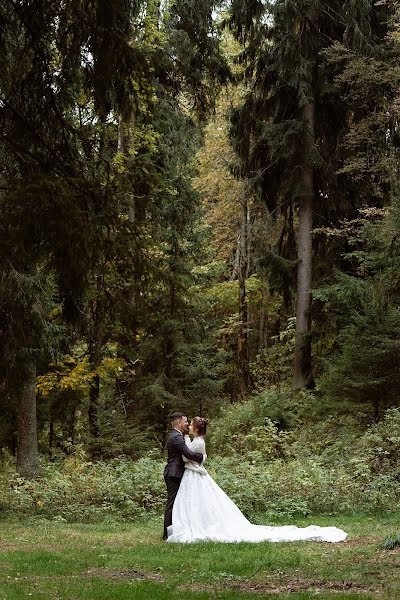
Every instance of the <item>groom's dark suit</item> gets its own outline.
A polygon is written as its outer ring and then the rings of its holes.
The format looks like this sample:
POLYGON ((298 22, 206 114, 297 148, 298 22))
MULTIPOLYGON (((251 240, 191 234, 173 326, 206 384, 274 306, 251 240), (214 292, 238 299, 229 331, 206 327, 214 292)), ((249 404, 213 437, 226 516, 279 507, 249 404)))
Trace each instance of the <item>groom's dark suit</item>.
POLYGON ((164 528, 163 539, 167 539, 167 527, 172 524, 172 512, 173 506, 180 484, 184 471, 184 462, 182 456, 183 455, 190 460, 200 463, 203 461, 203 455, 200 453, 192 452, 186 445, 183 434, 179 431, 174 429, 169 436, 167 443, 168 461, 164 471, 164 478, 167 489, 167 500, 164 518, 164 528))

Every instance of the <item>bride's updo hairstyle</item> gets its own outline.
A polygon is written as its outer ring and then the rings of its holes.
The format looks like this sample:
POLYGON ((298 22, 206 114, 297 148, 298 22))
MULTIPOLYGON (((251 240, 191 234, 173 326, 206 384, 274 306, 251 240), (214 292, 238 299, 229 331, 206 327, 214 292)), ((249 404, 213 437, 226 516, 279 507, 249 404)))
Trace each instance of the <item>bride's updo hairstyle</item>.
POLYGON ((202 436, 206 434, 207 427, 209 420, 198 416, 197 416, 193 418, 192 423, 193 426, 199 436, 202 436))

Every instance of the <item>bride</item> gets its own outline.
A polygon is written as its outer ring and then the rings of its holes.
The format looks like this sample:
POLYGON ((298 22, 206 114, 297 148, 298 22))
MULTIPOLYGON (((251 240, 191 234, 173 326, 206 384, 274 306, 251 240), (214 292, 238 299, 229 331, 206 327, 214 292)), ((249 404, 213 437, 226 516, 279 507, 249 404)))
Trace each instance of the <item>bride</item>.
MULTIPOLYGON (((172 519, 172 525, 168 529, 168 542, 189 542, 205 541, 228 542, 283 542, 305 540, 332 542, 339 542, 345 540, 348 535, 343 531, 335 527, 321 527, 313 525, 303 528, 295 526, 265 526, 255 525, 249 522, 237 507, 211 477, 202 464, 194 463, 183 457, 185 464, 185 471, 173 506, 172 519)), ((190 424, 189 433, 194 436, 192 442, 187 435, 185 439, 186 443, 191 450, 205 455, 205 437, 208 420, 196 416, 190 424)))

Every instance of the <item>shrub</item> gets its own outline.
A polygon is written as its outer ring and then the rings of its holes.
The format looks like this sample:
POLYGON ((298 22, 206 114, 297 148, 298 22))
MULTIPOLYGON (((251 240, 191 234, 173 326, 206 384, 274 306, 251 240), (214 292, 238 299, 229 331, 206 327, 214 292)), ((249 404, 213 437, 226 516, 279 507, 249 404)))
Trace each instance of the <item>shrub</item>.
POLYGON ((256 395, 244 402, 226 406, 221 417, 211 422, 209 431, 208 444, 213 453, 224 456, 234 453, 245 454, 249 451, 260 450, 264 456, 264 460, 285 456, 294 438, 292 433, 302 420, 301 414, 310 403, 311 395, 307 392, 298 392, 294 393, 286 389, 270 389, 256 395))
POLYGON ((380 474, 390 473, 393 477, 400 478, 400 409, 396 408, 392 408, 387 410, 382 420, 368 428, 360 439, 357 450, 358 454, 362 456, 373 473, 380 474))
MULTIPOLYGON (((293 518, 297 515, 347 513, 357 511, 391 510, 397 508, 400 497, 399 477, 400 469, 400 409, 387 410, 383 420, 361 434, 351 419, 340 421, 334 418, 289 432, 280 431, 272 421, 260 414, 260 396, 228 409, 213 434, 213 443, 208 446, 207 468, 214 479, 248 517, 254 519, 257 514, 264 513, 263 519, 293 518)), ((13 458, 3 452, 0 480, 0 510, 4 513, 36 515, 69 521, 99 521, 105 519, 126 520, 137 519, 150 514, 162 515, 166 493, 162 475, 164 462, 156 452, 135 461, 125 458, 95 463, 87 461, 84 455, 78 452, 63 460, 43 463, 42 476, 38 481, 29 482, 16 476, 13 458)))
POLYGON ((251 372, 254 383, 257 390, 263 390, 271 386, 280 385, 291 380, 293 367, 293 355, 295 343, 295 316, 288 319, 287 327, 277 336, 272 337, 272 345, 261 350, 254 359, 251 364, 251 372))
POLYGON ((3 512, 44 515, 49 518, 62 518, 68 521, 99 521, 108 516, 117 520, 138 518, 149 512, 161 512, 164 502, 164 484, 162 476, 163 462, 150 457, 140 459, 134 462, 127 459, 118 459, 108 462, 85 462, 79 457, 70 457, 61 462, 43 464, 41 478, 35 481, 27 481, 15 475, 7 478, 3 475, 0 490, 0 507, 3 512))

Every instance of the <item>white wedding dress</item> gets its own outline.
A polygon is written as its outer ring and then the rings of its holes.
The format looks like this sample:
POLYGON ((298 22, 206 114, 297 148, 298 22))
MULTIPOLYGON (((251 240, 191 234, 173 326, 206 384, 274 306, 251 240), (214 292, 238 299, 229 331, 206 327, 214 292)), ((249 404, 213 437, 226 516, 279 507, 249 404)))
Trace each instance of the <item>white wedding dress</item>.
MULTIPOLYGON (((303 528, 292 525, 282 526, 265 526, 255 525, 249 522, 239 509, 216 483, 202 465, 186 461, 185 457, 185 471, 174 503, 172 517, 172 525, 168 529, 168 542, 189 543, 203 541, 226 542, 285 542, 307 540, 327 542, 339 542, 345 540, 347 535, 344 531, 335 527, 322 527, 313 525, 303 528)), ((191 443, 188 435, 185 441, 192 451, 205 454, 205 444, 203 436, 196 437, 191 443)))

